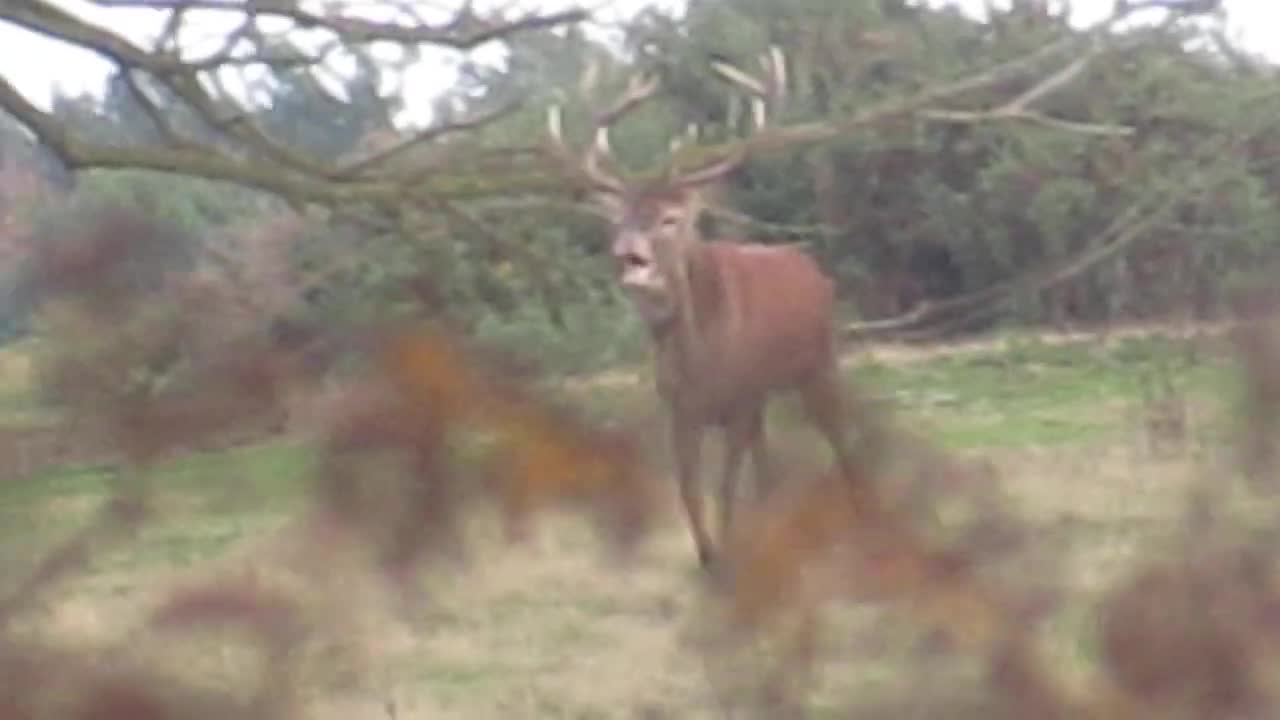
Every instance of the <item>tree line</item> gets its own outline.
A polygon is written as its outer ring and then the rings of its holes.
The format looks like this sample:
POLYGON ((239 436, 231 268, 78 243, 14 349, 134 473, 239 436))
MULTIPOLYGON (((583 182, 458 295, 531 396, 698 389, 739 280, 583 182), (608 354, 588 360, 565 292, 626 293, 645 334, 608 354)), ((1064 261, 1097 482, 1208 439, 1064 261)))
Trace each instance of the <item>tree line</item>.
MULTIPOLYGON (((664 92, 613 131, 612 146, 632 172, 644 172, 692 122, 705 142, 726 142, 743 128, 745 107, 708 69, 715 58, 744 63, 771 45, 784 51, 790 71, 784 126, 839 121, 947 82, 960 83, 1057 46, 1067 54, 1023 76, 976 84, 967 92, 815 142, 755 155, 715 199, 707 221, 720 234, 748 233, 769 242, 805 243, 836 278, 848 322, 879 321, 908 335, 939 335, 1013 324, 1107 323, 1181 316, 1216 317, 1240 289, 1267 277, 1277 256, 1280 129, 1268 121, 1280 102, 1274 67, 1231 44, 1218 14, 1169 12, 1104 38, 1044 3, 1023 0, 984 19, 902 0, 768 2, 764 0, 690 0, 679 13, 643 10, 606 37, 572 18, 526 26, 501 38, 505 61, 484 64, 463 53, 456 84, 436 100, 431 128, 409 132, 393 121, 403 109, 397 66, 360 51, 339 98, 319 84, 308 62, 277 62, 250 82, 254 129, 297 177, 244 177, 214 164, 169 168, 103 153, 69 174, 65 155, 12 106, 0 132, 11 221, 6 232, 66 221, 106 201, 138 205, 225 252, 235 236, 286 226, 293 235, 279 277, 315 277, 276 318, 284 327, 441 309, 487 338, 565 371, 632 359, 642 344, 610 281, 600 220, 585 211, 580 192, 550 175, 539 154, 549 104, 564 105, 569 134, 583 126, 586 112, 639 73, 657 75, 664 92), (349 180, 309 168, 306 158, 351 159, 349 180), (24 186, 19 168, 37 172, 42 192, 24 186), (382 176, 400 183, 384 197, 377 183, 382 176), (1068 63, 1084 51, 1097 54, 1087 66, 1068 63), (1034 113, 1017 103, 1037 94, 1034 113)), ((49 118, 108 150, 174 146, 173 139, 229 149, 255 140, 209 121, 211 101, 193 97, 139 60, 117 67, 100 96, 56 97, 49 118)), ((5 329, 11 337, 28 332, 31 290, 15 269, 6 280, 5 329)), ((278 37, 264 37, 254 51, 289 58, 304 52, 278 37)), ((187 248, 163 261, 191 265, 206 248, 187 248)))

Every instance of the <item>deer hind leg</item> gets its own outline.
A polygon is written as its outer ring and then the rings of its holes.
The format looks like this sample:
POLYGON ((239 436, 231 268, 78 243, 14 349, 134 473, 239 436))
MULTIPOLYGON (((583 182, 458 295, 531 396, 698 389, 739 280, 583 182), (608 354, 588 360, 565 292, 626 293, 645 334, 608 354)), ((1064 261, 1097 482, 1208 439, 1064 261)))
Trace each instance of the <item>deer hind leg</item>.
POLYGON ((709 568, 714 560, 711 540, 705 524, 702 491, 699 475, 703 434, 703 428, 695 423, 685 421, 677 415, 672 418, 671 429, 677 477, 681 497, 700 564, 705 568, 709 568))
POLYGON ((750 447, 754 453, 760 431, 760 408, 753 404, 745 407, 739 412, 731 417, 725 427, 725 450, 719 501, 721 542, 725 543, 729 542, 738 492, 738 482, 744 454, 750 447))
POLYGON ((843 385, 840 381, 837 368, 834 361, 829 367, 815 374, 801 389, 802 402, 812 421, 831 447, 838 466, 845 478, 851 479, 857 476, 858 470, 848 438, 848 408, 843 385))

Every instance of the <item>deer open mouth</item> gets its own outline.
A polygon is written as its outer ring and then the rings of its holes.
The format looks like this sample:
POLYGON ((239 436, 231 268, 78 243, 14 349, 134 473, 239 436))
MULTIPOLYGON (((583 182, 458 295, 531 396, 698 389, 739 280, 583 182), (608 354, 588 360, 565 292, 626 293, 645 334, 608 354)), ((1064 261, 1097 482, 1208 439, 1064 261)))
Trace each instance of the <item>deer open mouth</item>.
POLYGON ((618 255, 619 268, 618 279, 622 287, 635 297, 643 296, 647 301, 662 296, 665 292, 665 283, 657 270, 657 266, 653 259, 645 254, 631 252, 618 255))
POLYGON ((652 263, 649 259, 637 253, 627 253, 621 256, 621 260, 624 270, 637 270, 646 268, 652 263))
POLYGON ((653 283, 656 267, 652 259, 643 254, 632 252, 617 255, 619 266, 619 276, 624 284, 647 285, 653 283))

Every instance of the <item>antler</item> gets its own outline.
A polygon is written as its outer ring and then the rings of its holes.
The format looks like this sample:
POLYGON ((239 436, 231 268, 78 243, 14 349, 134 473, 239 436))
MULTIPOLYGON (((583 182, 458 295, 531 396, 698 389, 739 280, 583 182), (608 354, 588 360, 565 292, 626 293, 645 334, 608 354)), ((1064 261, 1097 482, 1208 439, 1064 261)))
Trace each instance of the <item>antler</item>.
MULTIPOLYGON (((762 72, 761 76, 752 75, 723 60, 713 60, 711 64, 713 70, 724 79, 746 90, 750 94, 753 125, 752 133, 758 133, 769 127, 770 115, 775 115, 785 102, 787 91, 787 77, 785 56, 777 46, 771 46, 759 59, 762 72)), ((725 156, 717 159, 699 168, 679 175, 674 181, 677 185, 687 187, 705 184, 719 179, 738 168, 746 158, 748 149, 746 144, 739 143, 725 156)))
MULTIPOLYGON (((581 158, 577 157, 564 141, 561 108, 558 104, 549 108, 548 123, 551 150, 569 172, 594 190, 614 194, 621 194, 627 185, 619 176, 605 167, 605 160, 612 157, 609 141, 609 129, 625 115, 655 94, 660 84, 657 76, 633 76, 621 97, 606 109, 595 113, 591 133, 593 140, 581 158)), ((723 60, 712 60, 712 70, 729 82, 747 91, 751 99, 751 112, 755 133, 767 128, 770 114, 775 113, 786 99, 786 67, 784 55, 778 47, 773 46, 759 58, 761 75, 751 74, 723 60)), ((671 182, 676 187, 690 187, 715 181, 736 169, 747 157, 747 144, 738 143, 727 154, 691 171, 679 174, 671 182)), ((686 138, 693 139, 697 136, 697 126, 689 126, 683 138, 673 138, 669 149, 674 152, 686 138)))
POLYGON ((660 83, 656 76, 632 76, 625 92, 612 106, 595 114, 592 127, 592 141, 581 160, 577 159, 564 141, 560 105, 553 105, 548 111, 548 123, 551 149, 571 173, 577 175, 595 190, 617 194, 623 192, 626 184, 617 175, 603 167, 602 160, 606 157, 612 157, 608 135, 609 128, 626 114, 654 95, 660 83))

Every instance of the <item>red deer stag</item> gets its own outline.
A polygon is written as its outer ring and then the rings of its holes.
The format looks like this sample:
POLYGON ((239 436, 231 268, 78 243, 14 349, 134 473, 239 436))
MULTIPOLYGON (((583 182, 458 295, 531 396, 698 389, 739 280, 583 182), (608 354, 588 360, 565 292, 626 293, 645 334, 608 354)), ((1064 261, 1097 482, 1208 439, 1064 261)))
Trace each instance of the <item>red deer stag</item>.
MULTIPOLYGON (((774 391, 798 390, 810 417, 830 445, 842 470, 852 472, 852 454, 844 435, 846 411, 839 381, 833 327, 833 284, 810 256, 794 248, 732 239, 703 240, 696 225, 702 208, 698 190, 732 173, 745 158, 744 146, 688 173, 668 173, 664 179, 629 183, 601 163, 608 154, 608 127, 656 91, 657 80, 633 81, 620 101, 594 118, 594 142, 580 159, 569 150, 561 133, 558 107, 550 115, 551 150, 592 193, 612 223, 612 255, 617 264, 618 279, 652 337, 657 392, 669 411, 669 429, 681 497, 701 566, 711 568, 715 555, 704 517, 699 473, 704 430, 715 425, 724 431, 725 451, 720 496, 721 539, 731 530, 738 473, 745 450, 750 450, 759 494, 766 495, 776 484, 765 438, 765 406, 774 391)), ((784 90, 785 72, 781 53, 774 49, 764 57, 765 77, 758 78, 719 63, 720 75, 752 91, 756 134, 764 129, 767 100, 776 105, 784 90)))

